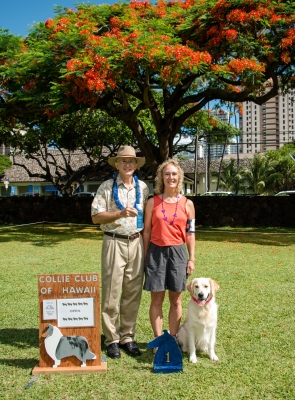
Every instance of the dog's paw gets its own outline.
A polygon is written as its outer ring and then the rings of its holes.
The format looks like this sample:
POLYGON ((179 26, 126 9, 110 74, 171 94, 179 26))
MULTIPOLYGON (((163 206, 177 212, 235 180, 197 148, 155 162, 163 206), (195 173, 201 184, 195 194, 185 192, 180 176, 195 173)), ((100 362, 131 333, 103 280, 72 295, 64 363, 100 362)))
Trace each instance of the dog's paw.
POLYGON ((190 362, 196 364, 197 362, 197 358, 195 354, 193 355, 191 355, 189 359, 190 362))
POLYGON ((218 361, 218 358, 216 354, 215 353, 211 355, 210 354, 210 359, 213 361, 218 361))

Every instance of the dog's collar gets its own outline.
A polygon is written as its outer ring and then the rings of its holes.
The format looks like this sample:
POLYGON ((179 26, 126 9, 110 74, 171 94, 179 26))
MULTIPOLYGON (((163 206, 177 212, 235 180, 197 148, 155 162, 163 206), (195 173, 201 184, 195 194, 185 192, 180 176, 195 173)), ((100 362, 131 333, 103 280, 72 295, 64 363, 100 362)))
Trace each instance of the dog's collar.
MULTIPOLYGON (((204 301, 202 300, 196 299, 196 298, 192 296, 192 298, 191 296, 192 300, 198 304, 200 304, 200 302, 204 301)), ((208 298, 210 299, 207 298, 207 299, 204 304, 204 305, 208 303, 212 300, 213 297, 208 298)))

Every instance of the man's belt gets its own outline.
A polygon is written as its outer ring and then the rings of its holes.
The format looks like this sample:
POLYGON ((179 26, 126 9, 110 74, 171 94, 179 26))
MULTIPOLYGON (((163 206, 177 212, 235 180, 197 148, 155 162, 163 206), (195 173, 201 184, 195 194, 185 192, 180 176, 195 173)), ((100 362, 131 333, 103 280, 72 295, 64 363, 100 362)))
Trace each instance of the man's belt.
POLYGON ((129 235, 124 235, 108 232, 104 232, 105 235, 110 236, 114 238, 122 239, 133 240, 137 238, 139 238, 140 234, 141 233, 137 233, 129 235))

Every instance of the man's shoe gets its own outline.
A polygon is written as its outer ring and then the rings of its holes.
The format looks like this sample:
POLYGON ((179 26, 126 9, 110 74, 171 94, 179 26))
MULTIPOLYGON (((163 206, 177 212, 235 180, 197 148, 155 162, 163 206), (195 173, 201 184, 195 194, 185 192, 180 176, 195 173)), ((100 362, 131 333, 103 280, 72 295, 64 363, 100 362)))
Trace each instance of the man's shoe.
POLYGON ((138 347, 135 342, 131 341, 132 342, 128 342, 122 345, 120 343, 120 348, 124 349, 128 355, 133 356, 131 357, 136 357, 141 355, 141 353, 138 347))
POLYGON ((111 357, 112 358, 120 358, 121 356, 119 347, 118 343, 112 343, 108 346, 107 347, 107 356, 111 357))

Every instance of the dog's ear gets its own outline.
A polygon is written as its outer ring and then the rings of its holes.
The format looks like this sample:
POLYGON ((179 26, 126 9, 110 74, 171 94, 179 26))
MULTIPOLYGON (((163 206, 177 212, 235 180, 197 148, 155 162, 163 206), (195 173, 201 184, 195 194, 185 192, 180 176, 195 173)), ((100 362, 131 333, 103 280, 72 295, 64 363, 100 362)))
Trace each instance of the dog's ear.
POLYGON ((215 294, 219 289, 219 284, 215 281, 211 279, 210 280, 210 284, 212 295, 215 296, 215 294))
POLYGON ((188 290, 191 295, 192 295, 192 292, 193 280, 186 285, 186 289, 188 290))

